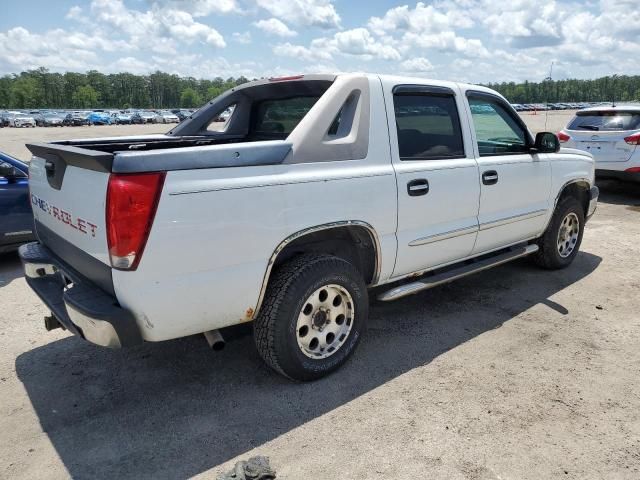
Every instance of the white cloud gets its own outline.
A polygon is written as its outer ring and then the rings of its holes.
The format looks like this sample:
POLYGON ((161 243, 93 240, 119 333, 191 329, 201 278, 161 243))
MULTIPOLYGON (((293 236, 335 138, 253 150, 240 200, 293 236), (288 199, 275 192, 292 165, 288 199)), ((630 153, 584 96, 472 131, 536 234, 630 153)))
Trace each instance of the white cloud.
POLYGON ((43 67, 59 70, 85 70, 89 68, 96 68, 100 67, 99 52, 116 52, 132 50, 126 41, 113 40, 96 35, 91 36, 78 32, 71 32, 60 29, 55 29, 40 34, 32 33, 22 27, 15 27, 4 33, 0 32, 0 64, 10 67, 13 71, 43 67))
POLYGON ((370 29, 377 34, 382 34, 395 31, 410 31, 429 34, 444 31, 453 28, 467 28, 473 26, 474 23, 471 17, 461 9, 453 8, 443 11, 432 5, 426 5, 422 2, 418 2, 415 8, 411 9, 406 5, 393 8, 387 11, 383 17, 371 17, 368 23, 370 29))
POLYGON ((330 60, 332 59, 331 54, 321 49, 309 48, 299 45, 294 45, 288 42, 276 45, 273 49, 273 54, 280 56, 295 58, 307 61, 330 60))
POLYGON ((251 33, 248 31, 244 32, 234 32, 232 35, 233 40, 238 43, 243 45, 250 44, 252 40, 251 33))
POLYGON ((271 18, 267 20, 263 19, 253 23, 254 26, 268 34, 277 36, 282 37, 292 37, 297 35, 297 32, 292 30, 284 23, 276 18, 271 18))
POLYGON ((388 60, 400 60, 401 56, 397 49, 390 45, 382 43, 375 39, 367 29, 361 27, 359 28, 337 32, 332 39, 327 42, 328 47, 337 53, 360 56, 364 59, 377 58, 388 60))
MULTIPOLYGON (((568 17, 573 14, 553 0, 517 0, 488 15, 483 22, 492 35, 508 39, 516 47, 527 48, 550 45, 556 45, 562 42, 562 25, 568 17)), ((492 4, 487 4, 487 11, 497 10, 492 4)))
POLYGON ((309 47, 287 43, 276 45, 273 50, 276 55, 293 57, 308 61, 326 60, 333 60, 335 56, 356 57, 364 61, 369 61, 373 59, 392 60, 401 60, 401 53, 391 45, 383 43, 374 37, 366 28, 361 27, 354 29, 336 32, 333 36, 316 38, 311 41, 309 47))
POLYGON ((256 4, 261 8, 267 11, 275 17, 296 25, 307 26, 313 26, 323 28, 330 28, 339 27, 340 23, 340 17, 330 0, 256 0, 256 4))
POLYGON ((192 43, 196 40, 217 48, 222 48, 226 46, 226 42, 220 33, 214 28, 194 20, 193 16, 186 11, 156 7, 144 12, 127 8, 121 0, 92 0, 91 11, 94 20, 101 28, 107 28, 128 36, 128 41, 133 45, 139 48, 150 48, 158 52, 177 53, 174 43, 192 43))
POLYGON ((81 7, 79 6, 72 6, 65 17, 67 19, 72 19, 70 20, 82 18, 83 12, 81 7))
POLYGON ((166 8, 170 10, 180 10, 185 11, 196 17, 201 17, 216 14, 227 14, 242 11, 235 0, 151 0, 152 7, 161 8, 166 8))
POLYGON ((400 65, 403 70, 407 72, 414 72, 418 73, 425 72, 431 72, 434 68, 430 61, 426 58, 422 57, 413 57, 415 58, 408 59, 402 62, 400 65))
POLYGON ((448 52, 457 53, 471 57, 476 57, 485 58, 491 56, 488 50, 479 39, 471 39, 459 36, 453 31, 446 31, 435 34, 422 34, 411 32, 407 32, 403 37, 401 43, 405 52, 415 47, 426 50, 434 50, 447 53, 448 52))

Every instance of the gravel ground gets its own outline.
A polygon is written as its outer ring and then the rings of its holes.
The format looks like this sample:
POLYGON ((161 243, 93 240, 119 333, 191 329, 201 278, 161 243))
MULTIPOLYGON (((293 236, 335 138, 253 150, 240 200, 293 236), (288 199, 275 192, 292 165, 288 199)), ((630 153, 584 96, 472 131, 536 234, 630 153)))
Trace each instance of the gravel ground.
POLYGON ((93 126, 63 127, 8 128, 0 129, 0 150, 24 161, 28 161, 32 155, 26 147, 24 143, 30 143, 98 137, 107 137, 125 135, 138 135, 164 133, 171 129, 176 124, 145 124, 143 125, 115 125, 93 126))
MULTIPOLYGON (((24 479, 91 478, 214 478, 239 459, 266 454, 282 479, 547 479, 640 479, 640 303, 638 292, 640 285, 640 187, 610 182, 601 184, 601 204, 586 230, 581 253, 569 269, 554 272, 540 271, 524 259, 391 304, 372 303, 369 329, 352 361, 334 375, 312 384, 292 384, 267 369, 260 360, 249 337, 238 340, 219 353, 210 352, 201 336, 118 351, 95 348, 61 331, 46 332, 41 322, 46 309, 26 286, 15 254, 0 257, 0 478, 24 479)), ((21 146, 5 142, 15 129, 0 130, 1 149, 17 152, 21 146)), ((534 130, 541 130, 544 116, 525 116, 534 130)), ((25 132, 45 133, 56 129, 34 129, 25 132)), ((106 134, 109 127, 86 129, 106 134)), ((114 127, 118 132, 129 133, 128 127, 114 127)))

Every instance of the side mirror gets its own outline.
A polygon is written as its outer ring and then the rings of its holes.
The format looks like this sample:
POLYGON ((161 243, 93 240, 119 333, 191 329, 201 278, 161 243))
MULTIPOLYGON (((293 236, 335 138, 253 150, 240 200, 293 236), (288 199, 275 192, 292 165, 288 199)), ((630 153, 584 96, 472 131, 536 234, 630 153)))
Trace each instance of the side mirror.
POLYGON ((15 178, 16 174, 16 168, 9 164, 3 163, 4 164, 0 164, 0 177, 4 177, 5 179, 9 181, 15 178))
POLYGON ((560 143, 556 134, 549 132, 540 132, 536 134, 535 143, 532 149, 535 153, 557 153, 560 149, 560 143))

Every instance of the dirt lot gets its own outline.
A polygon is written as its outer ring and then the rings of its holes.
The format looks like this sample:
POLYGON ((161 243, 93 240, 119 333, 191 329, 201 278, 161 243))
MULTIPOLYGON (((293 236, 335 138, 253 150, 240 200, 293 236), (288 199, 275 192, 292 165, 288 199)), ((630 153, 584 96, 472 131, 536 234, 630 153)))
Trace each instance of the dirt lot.
MULTIPOLYGON (((248 337, 229 344, 222 353, 213 354, 199 336, 121 351, 98 349, 60 331, 46 332, 41 322, 46 310, 25 284, 15 255, 0 258, 0 478, 214 478, 237 460, 258 454, 269 456, 280 478, 287 479, 625 479, 640 479, 640 295, 640 187, 603 182, 599 210, 587 226, 581 253, 569 270, 544 272, 521 260, 391 304, 372 303, 370 327, 353 360, 337 373, 314 384, 291 384, 263 366, 248 337)), ((17 130, 0 130, 1 148, 18 153, 26 135, 64 132, 56 129, 17 130)), ((535 130, 540 130, 545 116, 525 116, 535 130)), ((548 129, 556 132, 566 121, 553 114, 548 129)), ((107 133, 109 127, 86 129, 90 135, 107 133)), ((127 127, 113 127, 118 132, 129 133, 127 127)))
POLYGON ((146 124, 144 125, 116 125, 69 127, 46 127, 24 128, 6 128, 0 129, 0 150, 24 161, 29 161, 31 154, 25 146, 25 143, 98 137, 105 137, 125 135, 132 135, 164 133, 171 129, 176 124, 146 124))

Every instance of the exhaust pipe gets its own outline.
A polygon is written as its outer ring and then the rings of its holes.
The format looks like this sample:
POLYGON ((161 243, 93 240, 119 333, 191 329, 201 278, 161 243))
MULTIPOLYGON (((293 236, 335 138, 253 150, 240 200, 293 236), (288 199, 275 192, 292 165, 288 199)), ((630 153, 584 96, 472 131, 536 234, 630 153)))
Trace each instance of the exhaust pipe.
POLYGON ((211 330, 203 333, 210 347, 214 351, 220 351, 224 349, 226 343, 224 339, 219 330, 211 330))

